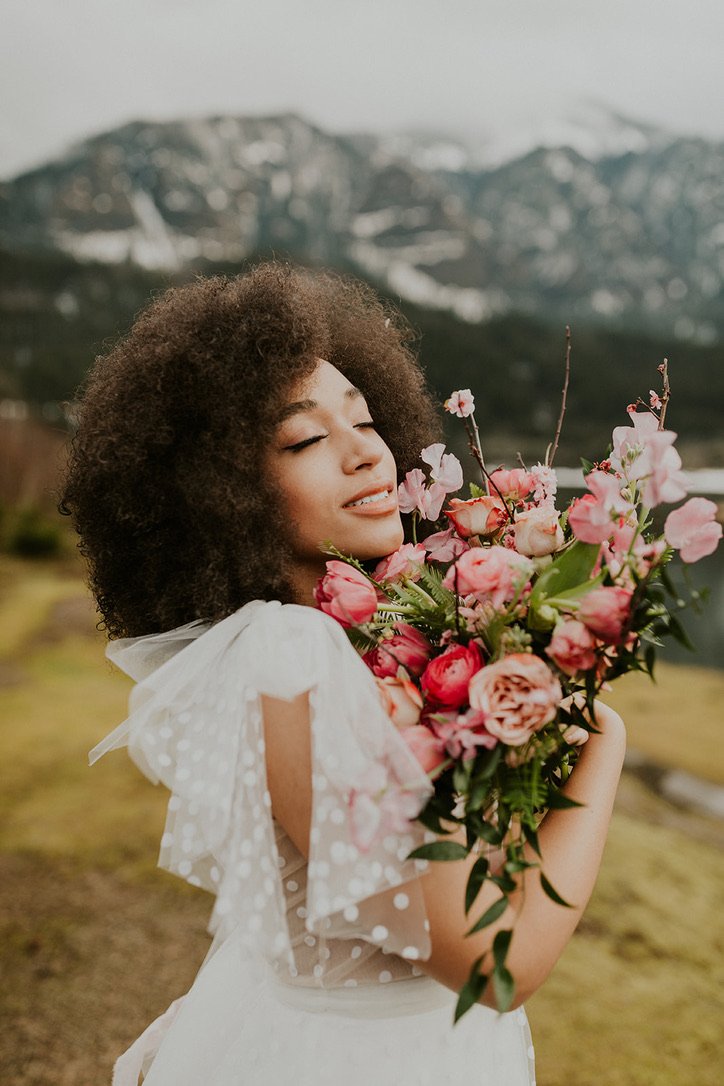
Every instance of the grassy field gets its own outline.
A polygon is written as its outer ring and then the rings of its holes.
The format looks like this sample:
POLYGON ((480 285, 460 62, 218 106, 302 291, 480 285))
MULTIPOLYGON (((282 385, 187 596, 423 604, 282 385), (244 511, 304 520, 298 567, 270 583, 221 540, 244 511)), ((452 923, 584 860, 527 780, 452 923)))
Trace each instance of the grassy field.
MULTIPOLYGON (((206 951, 210 897, 155 868, 168 793, 151 785, 120 751, 88 769, 86 752, 124 716, 129 682, 111 669, 74 561, 34 564, 1 559, 0 571, 0 752, 4 784, 0 794, 0 917, 3 983, 0 989, 0 1063, 7 1086, 104 1086, 115 1057, 170 1001, 188 988, 206 951)), ((579 930, 549 981, 528 1006, 536 1046, 539 1086, 714 1086, 722 1080, 717 1055, 723 1008, 721 897, 724 884, 724 854, 720 824, 667 807, 631 776, 624 776, 598 887, 579 930)), ((724 784, 724 760, 715 730, 721 729, 724 675, 699 669, 661 667, 657 685, 638 675, 623 680, 608 698, 626 717, 632 746, 660 761, 724 784)))

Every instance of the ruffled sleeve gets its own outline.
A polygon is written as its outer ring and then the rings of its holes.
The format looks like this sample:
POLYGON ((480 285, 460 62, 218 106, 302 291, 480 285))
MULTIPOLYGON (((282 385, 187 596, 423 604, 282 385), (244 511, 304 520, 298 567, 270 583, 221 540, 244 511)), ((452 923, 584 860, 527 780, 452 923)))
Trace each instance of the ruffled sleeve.
POLYGON ((132 760, 155 783, 161 780, 171 792, 158 865, 217 895, 209 926, 216 946, 232 932, 250 952, 294 966, 265 767, 261 694, 289 700, 308 690, 310 706, 313 795, 307 876, 306 930, 336 938, 359 937, 410 959, 428 958, 431 949, 419 876, 427 867, 427 861, 405 859, 412 849, 435 837, 414 819, 433 792, 432 785, 382 707, 372 675, 359 658, 341 627, 330 617, 312 608, 255 600, 214 626, 195 622, 165 634, 111 643, 107 655, 139 681, 131 693, 129 718, 89 753, 91 764, 106 751, 127 745, 132 760))

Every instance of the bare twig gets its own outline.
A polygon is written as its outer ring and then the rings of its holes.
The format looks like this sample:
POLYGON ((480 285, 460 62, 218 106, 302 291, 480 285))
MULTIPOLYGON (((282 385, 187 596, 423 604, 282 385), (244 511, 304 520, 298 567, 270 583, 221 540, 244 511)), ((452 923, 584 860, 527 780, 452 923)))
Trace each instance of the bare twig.
POLYGON ((663 362, 658 368, 663 378, 663 387, 662 406, 659 421, 658 429, 663 430, 667 407, 670 397, 670 386, 668 374, 668 360, 666 357, 663 362))
POLYGON ((485 487, 486 495, 490 496, 490 490, 491 486, 496 492, 504 506, 508 519, 512 524, 514 517, 505 498, 487 470, 484 461, 479 439, 479 434, 472 415, 471 414, 470 419, 473 429, 470 427, 468 417, 464 421, 469 440, 469 448, 474 458, 480 467, 485 487))
POLYGON ((545 462, 547 467, 551 467, 557 450, 566 408, 567 394, 570 376, 571 334, 570 326, 566 324, 565 335, 566 342, 565 365, 565 374, 560 412, 552 449, 549 456, 547 449, 545 462))

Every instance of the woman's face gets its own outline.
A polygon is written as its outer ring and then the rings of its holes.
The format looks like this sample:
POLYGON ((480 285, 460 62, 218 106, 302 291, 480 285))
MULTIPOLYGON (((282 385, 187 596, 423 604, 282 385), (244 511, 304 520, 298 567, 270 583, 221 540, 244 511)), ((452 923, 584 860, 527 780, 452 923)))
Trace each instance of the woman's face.
POLYGON ((266 471, 281 495, 289 526, 289 540, 297 560, 297 584, 302 602, 311 602, 311 592, 328 559, 319 548, 328 540, 341 551, 361 559, 384 557, 403 544, 403 530, 398 509, 396 465, 391 451, 376 431, 363 395, 330 362, 320 360, 314 373, 301 386, 292 390, 266 457, 266 471))

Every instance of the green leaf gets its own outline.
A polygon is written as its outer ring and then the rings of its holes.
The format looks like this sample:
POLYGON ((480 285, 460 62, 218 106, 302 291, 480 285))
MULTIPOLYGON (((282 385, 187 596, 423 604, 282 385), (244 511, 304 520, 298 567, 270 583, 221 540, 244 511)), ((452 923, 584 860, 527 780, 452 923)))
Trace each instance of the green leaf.
POLYGON ((552 790, 549 795, 547 805, 549 809, 571 809, 585 806, 585 804, 575 800, 557 790, 552 790))
POLYGON ((599 554, 600 546, 596 544, 586 544, 577 540, 557 558, 538 578, 530 595, 529 626, 534 629, 548 629, 555 623, 555 616, 551 621, 551 616, 540 612, 549 598, 573 598, 595 587, 597 582, 591 580, 591 574, 599 554))
POLYGON ((438 842, 430 842, 418 847, 408 854, 407 859, 427 859, 437 861, 451 861, 463 859, 469 854, 463 845, 457 842, 449 841, 440 841, 438 842))
POLYGON ((469 875, 466 887, 465 900, 465 909, 467 915, 487 877, 489 866, 488 860, 484 857, 480 857, 473 866, 469 875))
POLYGON ((500 1013, 506 1013, 510 1008, 514 999, 515 987, 513 977, 505 967, 494 970, 492 976, 497 1008, 500 1013))
POLYGON ((558 894, 552 885, 541 871, 540 878, 542 887, 547 896, 556 903, 565 907, 571 908, 574 907, 558 894))
POLYGON ((493 825, 482 820, 484 819, 475 816, 471 816, 470 821, 478 837, 487 843, 495 846, 501 844, 503 835, 501 834, 500 829, 493 825))
POLYGON ((484 496, 485 492, 482 487, 470 481, 469 485, 470 497, 474 499, 475 498, 479 498, 484 496))
POLYGON ((488 977, 478 972, 479 966, 483 959, 481 955, 474 963, 469 977, 459 994, 454 1014, 454 1024, 474 1005, 479 1001, 487 985, 488 977))
POLYGON ((513 933, 511 929, 505 929, 498 932, 495 936, 493 943, 493 952, 496 970, 504 967, 506 957, 513 933))
POLYGON ((523 821, 522 826, 523 834, 534 850, 539 856, 542 856, 541 850, 538 838, 537 830, 523 821))
POLYGON ((492 904, 469 931, 465 934, 471 935, 496 921, 505 911, 508 906, 508 901, 505 895, 492 904))

